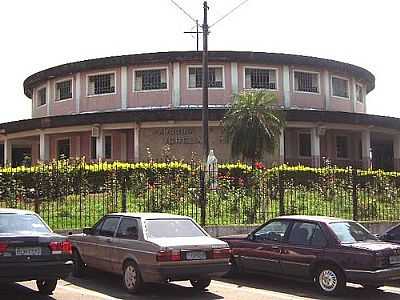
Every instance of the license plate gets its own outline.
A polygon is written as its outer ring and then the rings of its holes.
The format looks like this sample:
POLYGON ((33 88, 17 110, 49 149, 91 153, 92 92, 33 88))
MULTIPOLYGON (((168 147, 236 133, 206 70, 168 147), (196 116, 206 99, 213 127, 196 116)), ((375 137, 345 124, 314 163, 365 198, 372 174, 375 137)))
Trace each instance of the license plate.
POLYGON ((18 248, 17 246, 16 251, 16 256, 39 256, 43 253, 42 252, 40 247, 28 247, 18 248))
POLYGON ((390 264, 400 264, 400 256, 390 256, 389 259, 390 264))
POLYGON ((186 253, 186 259, 189 260, 205 260, 206 258, 206 253, 202 251, 191 251, 186 253))

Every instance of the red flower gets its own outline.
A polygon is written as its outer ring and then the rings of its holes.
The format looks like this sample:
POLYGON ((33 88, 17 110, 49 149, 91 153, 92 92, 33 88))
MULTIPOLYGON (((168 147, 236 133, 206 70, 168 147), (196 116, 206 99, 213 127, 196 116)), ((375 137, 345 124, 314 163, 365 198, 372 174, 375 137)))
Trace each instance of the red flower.
POLYGON ((256 162, 255 164, 255 168, 258 169, 265 169, 265 167, 262 162, 256 162))

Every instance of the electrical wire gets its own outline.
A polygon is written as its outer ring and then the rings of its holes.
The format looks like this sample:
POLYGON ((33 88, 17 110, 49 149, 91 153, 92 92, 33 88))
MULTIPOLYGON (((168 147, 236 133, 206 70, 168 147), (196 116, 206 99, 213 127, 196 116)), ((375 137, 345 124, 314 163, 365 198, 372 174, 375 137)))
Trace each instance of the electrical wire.
POLYGON ((197 22, 197 20, 193 17, 184 9, 177 3, 173 0, 170 0, 176 7, 182 11, 185 15, 189 17, 192 21, 197 22))
POLYGON ((212 27, 227 17, 242 6, 247 2, 250 0, 245 0, 243 1, 236 6, 227 13, 217 20, 212 24, 208 27, 210 28, 212 27))

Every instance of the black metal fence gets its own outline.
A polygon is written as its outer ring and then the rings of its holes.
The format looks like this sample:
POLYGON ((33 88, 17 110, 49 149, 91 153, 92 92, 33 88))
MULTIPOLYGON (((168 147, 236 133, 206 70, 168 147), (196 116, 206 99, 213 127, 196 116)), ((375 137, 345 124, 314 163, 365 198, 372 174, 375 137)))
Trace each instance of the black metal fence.
POLYGON ((90 226, 105 214, 112 212, 166 212, 190 216, 206 225, 259 224, 275 216, 293 214, 324 215, 364 221, 400 220, 400 173, 365 170, 343 169, 332 167, 317 169, 305 167, 292 167, 282 166, 267 170, 258 164, 254 168, 239 164, 220 164, 218 170, 213 169, 203 172, 197 163, 186 164, 178 162, 129 164, 113 163, 87 164, 81 161, 59 161, 30 168, 8 169, 0 169, 0 207, 18 208, 36 211, 55 229, 70 229, 90 226), (206 177, 206 201, 201 200, 200 179, 201 175, 206 177))

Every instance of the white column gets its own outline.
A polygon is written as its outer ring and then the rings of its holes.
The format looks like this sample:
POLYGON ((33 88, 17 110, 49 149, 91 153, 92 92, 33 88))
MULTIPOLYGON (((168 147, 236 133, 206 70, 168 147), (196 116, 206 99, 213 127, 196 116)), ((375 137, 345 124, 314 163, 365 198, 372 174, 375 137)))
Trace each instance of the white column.
POLYGON ((371 150, 370 135, 370 131, 368 130, 366 130, 361 133, 362 145, 362 162, 363 168, 365 168, 366 169, 371 167, 371 150))
POLYGON ((320 167, 320 137, 318 132, 318 128, 312 128, 311 131, 311 146, 312 166, 314 167, 320 167))
POLYGON ((232 62, 231 65, 231 78, 232 94, 238 94, 239 92, 239 88, 238 71, 238 65, 236 62, 232 62))
POLYGON ((323 74, 323 80, 322 80, 324 88, 324 106, 325 110, 330 110, 330 100, 331 96, 330 85, 330 76, 328 70, 324 70, 322 74, 323 74))
POLYGON ((39 158, 39 160, 45 162, 50 160, 50 139, 49 135, 43 134, 45 133, 40 133, 39 158))
POLYGON ((284 129, 281 130, 280 138, 279 155, 279 159, 281 164, 283 164, 285 161, 285 136, 284 129))
POLYGON ((12 164, 12 144, 10 140, 9 139, 5 139, 4 142, 4 165, 7 166, 12 164))
POLYGON ((102 161, 104 158, 104 154, 105 146, 104 144, 105 140, 103 132, 103 131, 100 127, 99 131, 99 135, 96 138, 96 157, 98 161, 102 161))
POLYGON ((356 82, 354 78, 352 78, 352 80, 350 82, 351 95, 352 107, 352 111, 355 112, 356 112, 356 103, 357 93, 356 86, 356 82))
POLYGON ((291 107, 291 97, 290 78, 290 70, 289 66, 285 65, 283 67, 283 81, 282 85, 283 89, 284 103, 285 108, 287 108, 291 107))
POLYGON ((75 80, 75 110, 78 115, 80 113, 80 109, 81 93, 81 74, 79 71, 76 75, 75 80))
POLYGON ((120 159, 122 161, 127 161, 127 134, 124 132, 123 131, 120 135, 121 140, 120 145, 121 156, 120 159))
POLYGON ((128 103, 128 69, 126 66, 122 66, 121 69, 121 109, 123 110, 127 109, 128 103))
POLYGON ((181 89, 180 84, 180 63, 178 62, 174 62, 173 65, 172 69, 173 79, 172 99, 171 104, 172 102, 172 106, 176 107, 180 106, 181 101, 181 97, 180 93, 181 89))
POLYGON ((134 129, 134 160, 135 162, 139 162, 140 158, 140 138, 140 127, 137 125, 134 129))
POLYGON ((47 112, 48 117, 51 113, 51 105, 52 107, 51 98, 52 100, 51 93, 52 93, 51 88, 51 81, 49 80, 47 81, 46 90, 46 95, 47 111, 47 112))
POLYGON ((400 134, 396 134, 393 139, 393 144, 394 162, 394 170, 399 171, 400 169, 400 134))

